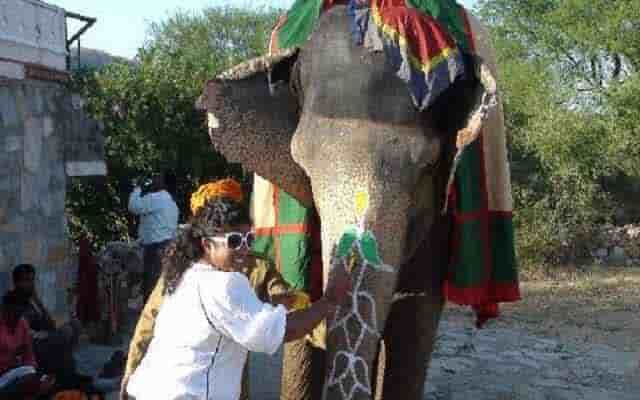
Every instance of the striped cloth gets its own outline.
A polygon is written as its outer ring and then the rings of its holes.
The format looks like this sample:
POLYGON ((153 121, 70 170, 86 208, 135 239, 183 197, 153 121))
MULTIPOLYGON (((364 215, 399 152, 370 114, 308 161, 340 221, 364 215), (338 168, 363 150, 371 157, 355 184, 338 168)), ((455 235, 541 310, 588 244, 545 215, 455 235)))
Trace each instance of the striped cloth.
POLYGON ((315 300, 322 296, 322 275, 321 252, 319 232, 319 224, 314 210, 306 207, 290 195, 272 183, 255 174, 251 204, 251 211, 256 237, 252 250, 256 255, 270 260, 285 280, 292 288, 301 290, 310 294, 311 300, 315 300))
MULTIPOLYGON (((498 303, 520 300, 513 231, 511 190, 506 150, 506 136, 501 111, 496 107, 490 114, 479 137, 461 150, 448 196, 448 214, 452 219, 453 232, 450 241, 452 255, 444 285, 446 299, 459 304, 473 306, 478 316, 477 325, 481 326, 487 319, 498 316, 498 303)), ((476 52, 477 43, 474 32, 480 28, 474 26, 465 10, 453 0, 349 0, 347 2, 354 42, 375 50, 384 51, 394 68, 398 77, 406 83, 415 106, 421 110, 425 109, 456 80, 464 75, 464 61, 476 52)), ((280 245, 262 245, 258 243, 273 243, 283 236, 280 232, 297 233, 309 231, 304 222, 308 215, 295 200, 265 180, 256 180, 254 210, 268 204, 268 198, 272 198, 272 205, 277 212, 262 211, 270 216, 263 221, 255 220, 262 226, 276 228, 263 230, 257 245, 277 252, 268 255, 279 262, 285 277, 290 276, 293 282, 308 282, 300 275, 308 273, 308 267, 296 270, 309 262, 300 252, 309 250, 309 244, 293 245, 282 241, 280 245), (284 217, 285 212, 291 212, 295 217, 284 217), (291 250, 292 256, 283 253, 291 250)), ((310 35, 322 12, 341 2, 336 0, 297 0, 287 14, 280 18, 271 36, 270 52, 275 53, 282 49, 302 46, 310 35)))

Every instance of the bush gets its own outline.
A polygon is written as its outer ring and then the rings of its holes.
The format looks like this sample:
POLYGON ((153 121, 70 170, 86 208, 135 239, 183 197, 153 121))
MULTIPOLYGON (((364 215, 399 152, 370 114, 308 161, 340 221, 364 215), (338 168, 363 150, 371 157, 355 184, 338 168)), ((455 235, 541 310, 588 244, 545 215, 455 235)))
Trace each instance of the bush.
POLYGON ((99 70, 75 70, 71 85, 86 98, 89 113, 104 125, 106 160, 109 175, 101 179, 73 180, 67 196, 70 234, 75 238, 82 234, 89 236, 98 248, 110 241, 131 239, 136 236, 136 219, 127 212, 127 202, 132 180, 167 170, 176 178, 171 192, 181 211, 181 221, 186 220, 190 213, 188 205, 189 194, 200 184, 214 179, 232 176, 245 183, 251 178, 239 165, 231 165, 212 148, 208 137, 204 114, 195 109, 195 103, 207 80, 240 61, 263 53, 272 27, 278 14, 276 11, 253 11, 235 8, 210 8, 198 13, 177 13, 165 21, 151 25, 151 39, 139 50, 136 60, 111 64, 99 70))

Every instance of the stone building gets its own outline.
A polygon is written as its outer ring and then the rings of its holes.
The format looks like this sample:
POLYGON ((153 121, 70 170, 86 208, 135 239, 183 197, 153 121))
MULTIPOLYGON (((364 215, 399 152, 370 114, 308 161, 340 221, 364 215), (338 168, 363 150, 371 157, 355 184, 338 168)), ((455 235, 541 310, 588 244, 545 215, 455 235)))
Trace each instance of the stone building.
POLYGON ((65 216, 65 190, 71 176, 106 175, 106 168, 103 158, 103 140, 99 126, 85 115, 82 99, 68 90, 66 85, 69 75, 67 68, 68 44, 66 24, 70 14, 58 7, 36 0, 0 0, 0 296, 11 286, 11 269, 18 263, 31 263, 37 267, 38 288, 44 302, 53 312, 55 316, 63 318, 68 310, 68 291, 78 267, 72 257, 65 216))

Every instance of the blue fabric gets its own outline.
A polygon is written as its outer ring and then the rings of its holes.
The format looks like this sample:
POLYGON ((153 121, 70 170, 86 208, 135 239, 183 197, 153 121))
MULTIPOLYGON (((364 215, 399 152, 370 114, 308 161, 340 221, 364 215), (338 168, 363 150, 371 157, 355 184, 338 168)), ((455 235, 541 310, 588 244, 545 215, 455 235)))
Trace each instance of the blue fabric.
POLYGON ((350 0, 348 6, 347 15, 351 17, 351 29, 354 41, 358 45, 362 45, 364 42, 364 38, 368 28, 368 27, 370 13, 369 0, 350 0))
POLYGON ((446 62, 442 62, 435 68, 426 74, 421 70, 410 65, 410 62, 402 53, 399 46, 394 42, 388 40, 384 40, 385 54, 399 77, 408 84, 411 96, 414 104, 418 109, 423 110, 429 107, 438 97, 442 93, 457 79, 464 75, 464 57, 459 53, 452 57, 446 62))

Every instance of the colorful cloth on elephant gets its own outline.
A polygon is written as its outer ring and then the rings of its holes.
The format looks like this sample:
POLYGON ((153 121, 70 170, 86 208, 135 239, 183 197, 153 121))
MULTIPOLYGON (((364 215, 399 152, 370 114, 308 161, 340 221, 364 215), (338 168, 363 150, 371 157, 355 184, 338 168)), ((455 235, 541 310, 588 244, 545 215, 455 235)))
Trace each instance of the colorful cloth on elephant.
MULTIPOLYGON (((512 216, 513 203, 512 199, 505 130, 500 103, 490 111, 477 139, 459 150, 454 181, 449 193, 449 211, 453 216, 451 247, 451 260, 444 290, 447 299, 456 303, 473 305, 478 316, 477 325, 481 326, 487 319, 498 316, 498 303, 520 300, 512 216)), ((481 27, 465 13, 465 27, 470 51, 475 52, 481 42, 477 40, 476 32, 481 32, 481 27)))
MULTIPOLYGON (((478 326, 498 314, 498 303, 520 300, 514 245, 511 190, 506 148, 506 139, 502 112, 499 105, 491 111, 478 138, 460 151, 450 192, 447 210, 452 217, 453 232, 450 240, 452 255, 444 288, 446 298, 456 303, 473 306, 478 316, 478 326)), ((398 76, 408 84, 415 106, 424 110, 455 80, 461 77, 464 69, 463 60, 476 52, 476 38, 474 33, 480 27, 473 27, 465 10, 453 0, 348 0, 348 7, 353 37, 357 44, 384 51, 396 69, 398 76)), ((280 48, 299 47, 307 40, 322 12, 341 2, 334 0, 297 0, 286 15, 279 20, 271 36, 270 53, 276 53, 280 48)))
MULTIPOLYGON (((377 50, 384 51, 395 70, 398 77, 407 83, 414 105, 421 110, 426 109, 459 77, 464 74, 464 61, 462 51, 468 47, 464 39, 461 7, 453 0, 349 0, 348 5, 348 12, 351 18, 351 26, 355 42, 377 50)), ((340 2, 333 0, 297 0, 287 14, 280 19, 271 37, 270 50, 296 47, 301 45, 310 35, 322 11, 330 8, 340 2)))

